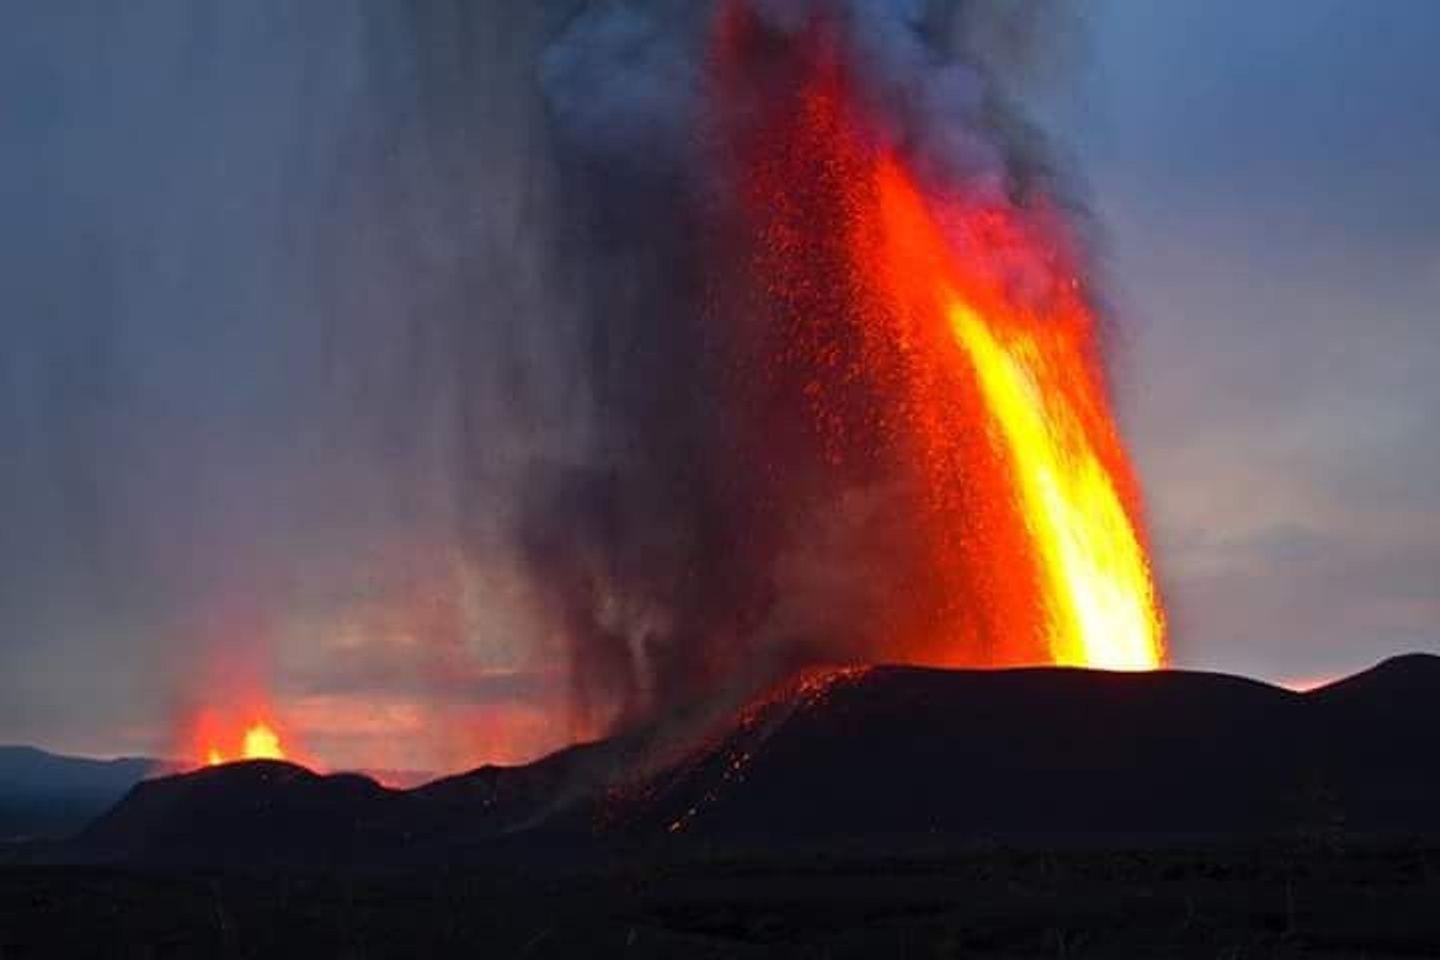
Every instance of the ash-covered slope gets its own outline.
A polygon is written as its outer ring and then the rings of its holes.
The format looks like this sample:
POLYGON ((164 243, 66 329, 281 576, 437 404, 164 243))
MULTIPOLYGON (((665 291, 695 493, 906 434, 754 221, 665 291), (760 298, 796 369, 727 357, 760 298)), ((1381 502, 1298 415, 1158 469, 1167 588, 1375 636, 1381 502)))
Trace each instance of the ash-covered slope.
POLYGON ((801 677, 748 706, 734 723, 682 751, 660 737, 639 737, 572 748, 522 768, 485 768, 410 791, 390 791, 357 776, 321 777, 285 763, 240 764, 142 784, 68 848, 65 855, 85 859, 300 862, 442 862, 464 855, 512 857, 689 844, 805 844, 1080 839, 1132 842, 1210 836, 1440 833, 1440 657, 1399 658, 1347 681, 1304 695, 1224 675, 1177 672, 1118 674, 1077 670, 952 671, 891 666, 801 677))
POLYGON ((1282 826, 1292 814, 1309 764, 1304 754, 1304 699, 1285 691, 1228 676, 1179 673, 1128 674, 1052 669, 981 672, 885 667, 819 684, 797 707, 750 732, 741 729, 690 768, 656 791, 637 820, 704 837, 747 837, 774 840, 941 834, 956 837, 1033 837, 1084 834, 1121 836, 1265 830, 1282 826))
POLYGON ((1054 837, 1151 838, 1237 834, 1440 833, 1440 657, 1414 655, 1393 659, 1355 677, 1305 695, 1225 675, 1178 672, 1134 674, 1052 669, 980 672, 881 667, 833 681, 762 731, 740 729, 636 805, 630 823, 708 838, 794 840, 931 835, 1022 839, 1054 837))

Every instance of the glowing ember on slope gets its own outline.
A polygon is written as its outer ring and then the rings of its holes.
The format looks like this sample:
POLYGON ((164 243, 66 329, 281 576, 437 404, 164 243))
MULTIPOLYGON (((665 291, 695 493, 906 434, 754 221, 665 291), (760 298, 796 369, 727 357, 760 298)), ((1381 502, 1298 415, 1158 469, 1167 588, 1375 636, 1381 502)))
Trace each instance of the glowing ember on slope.
POLYGON ((749 766, 761 743, 794 716, 819 707, 841 686, 854 683, 864 677, 871 667, 808 668, 776 685, 750 702, 739 714, 733 726, 725 729, 721 735, 704 742, 692 752, 685 765, 692 770, 705 763, 712 764, 712 781, 697 800, 666 826, 668 833, 684 832, 707 806, 715 802, 726 792, 746 779, 749 766))

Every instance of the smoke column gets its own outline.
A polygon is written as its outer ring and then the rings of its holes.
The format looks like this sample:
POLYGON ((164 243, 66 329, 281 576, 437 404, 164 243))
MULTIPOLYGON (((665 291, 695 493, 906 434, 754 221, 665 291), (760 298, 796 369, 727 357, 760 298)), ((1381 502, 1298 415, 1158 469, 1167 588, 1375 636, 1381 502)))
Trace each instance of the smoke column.
MULTIPOLYGON (((46 703, 26 701, 26 683, 0 698, 13 729, 79 703, 102 729, 146 704, 129 749, 165 749, 150 731, 225 699, 224 676, 240 676, 305 732, 305 753, 322 762, 440 768, 525 757, 699 702, 724 702, 805 663, 886 660, 991 664, 1013 660, 975 615, 986 587, 934 573, 931 505, 893 437, 906 412, 885 365, 861 372, 851 257, 823 222, 845 198, 844 151, 805 156, 797 93, 818 23, 877 139, 892 144, 927 187, 1061 215, 1067 191, 1008 97, 1069 35, 1060 5, 902 0, 555 0, 523 4, 358 0, 302 6, 270 0, 209 10, 176 0, 136 5, 87 0, 73 17, 42 3, 6 12, 0 59, 9 90, 36 90, 35 108, 5 113, 19 146, 4 159, 10 308, 0 421, 13 462, 4 473, 4 613, 18 635, 12 675, 68 678, 46 703), (798 258, 782 256, 785 228, 809 220, 798 258), (943 621, 967 637, 940 650, 928 640, 943 621), (102 692, 78 684, 95 663, 111 665, 102 692), (785 127, 790 151, 768 152, 765 131, 785 127)), ((1006 268, 1023 288, 1031 265, 1021 255, 1006 268)), ((965 501, 984 516, 984 490, 965 501)))
MULTIPOLYGON (((1032 130, 1011 110, 999 77, 1057 23, 1002 3, 737 0, 723 3, 589 3, 568 19, 541 55, 539 80, 550 125, 558 219, 552 251, 579 321, 591 434, 578 462, 536 465, 518 524, 519 544, 570 648, 574 703, 600 727, 746 688, 801 663, 893 660, 972 665, 1046 661, 1050 654, 1016 639, 1039 631, 1025 602, 1000 603, 1008 582, 1031 574, 1004 566, 1006 550, 981 557, 966 538, 998 525, 986 514, 1005 493, 968 479, 960 466, 942 512, 914 466, 918 411, 904 396, 908 362, 865 341, 875 298, 862 288, 847 231, 870 152, 889 144, 930 189, 1052 218, 1065 256, 1079 259, 1055 199, 1063 196, 1032 130), (855 138, 839 100, 851 101, 874 123, 855 138), (835 89, 818 98, 808 84, 830 70, 835 89)), ((1019 298, 1044 299, 1053 271, 1042 253, 1010 248, 992 254, 1019 298)), ((945 457, 960 465, 983 445, 983 423, 927 427, 947 435, 945 457)))

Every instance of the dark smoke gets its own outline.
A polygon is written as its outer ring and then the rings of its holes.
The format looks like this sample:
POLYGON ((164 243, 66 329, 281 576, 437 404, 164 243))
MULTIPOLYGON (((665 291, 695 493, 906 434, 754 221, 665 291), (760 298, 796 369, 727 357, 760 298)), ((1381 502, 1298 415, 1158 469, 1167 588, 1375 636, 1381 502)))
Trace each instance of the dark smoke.
MULTIPOLYGON (((750 348, 735 345, 768 321, 731 289, 741 267, 719 228, 733 211, 706 86, 712 36, 723 2, 589 2, 564 21, 541 55, 538 78, 549 125, 554 219, 550 251, 566 301, 575 306, 580 365, 573 373, 587 391, 590 435, 573 463, 535 463, 523 486, 518 543, 537 585, 548 593, 570 651, 574 698, 592 724, 628 720, 746 688, 798 663, 884 654, 882 610, 904 601, 906 565, 896 560, 907 517, 883 473, 834 469, 818 435, 797 421, 794 393, 737 388, 750 374, 731 365, 750 348)), ((877 113, 894 122, 890 134, 927 177, 975 193, 1019 197, 1050 174, 1034 134, 1009 107, 997 77, 1028 59, 1048 25, 1037 6, 892 0, 751 0, 729 6, 754 16, 780 52, 818 16, 840 24, 846 56, 877 113)), ((760 100, 787 97, 784 71, 754 87, 760 100)), ((857 420, 869 398, 858 396, 850 404, 857 420)))
MULTIPOLYGON (((76 703, 95 713, 75 723, 75 744, 150 705, 130 748, 153 750, 175 704, 210 694, 195 678, 240 659, 283 701, 336 693, 337 678, 364 677, 376 696, 428 686, 437 702, 503 688, 555 721, 534 744, 548 745, 760 683, 797 663, 862 656, 906 585, 896 579, 906 522, 885 472, 858 464, 836 471, 782 389, 767 394, 743 359, 762 350, 767 317, 749 302, 706 84, 717 2, 638 0, 477 3, 464 0, 350 0, 199 5, 177 0, 17 4, 0 17, 0 77, 20 105, 0 112, 6 350, 0 365, 1 606, 11 645, 0 715, 13 737, 43 737, 76 703), (374 620, 379 634, 426 633, 424 645, 336 645, 374 620)), ((1047 59, 1055 20, 1028 3, 755 0, 747 4, 780 49, 817 12, 838 16, 855 69, 917 163, 970 189, 1021 194, 1049 173, 1035 139, 1006 102, 1008 83, 1047 59)), ((485 758, 485 743, 464 754, 408 749, 436 766, 485 758)), ((755 97, 785 96, 757 82, 755 97)))

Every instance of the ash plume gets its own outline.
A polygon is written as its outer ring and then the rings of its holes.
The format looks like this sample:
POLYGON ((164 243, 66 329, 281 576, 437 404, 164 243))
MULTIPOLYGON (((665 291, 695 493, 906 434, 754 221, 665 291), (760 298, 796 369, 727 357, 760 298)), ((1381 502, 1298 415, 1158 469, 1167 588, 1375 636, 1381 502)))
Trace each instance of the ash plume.
MULTIPOLYGON (((910 571, 901 559, 906 527, 917 523, 882 461, 835 466, 822 438, 796 421, 800 384, 758 389, 745 361, 765 338, 766 309, 733 294, 745 267, 723 229, 737 202, 722 161, 731 130, 717 130, 709 85, 714 31, 719 17, 746 17, 780 54, 819 18, 835 25, 844 61, 887 131, 926 179, 976 195, 1021 198, 1050 173, 1033 131, 1011 110, 1001 78, 1048 27, 1034 10, 1021 19, 1008 4, 893 0, 761 0, 708 2, 588 2, 563 20, 539 56, 538 84, 548 124, 553 220, 548 250, 580 346, 574 378, 585 389, 588 435, 567 463, 535 462, 523 482, 516 541, 569 649, 574 703, 601 728, 712 697, 738 693, 801 663, 885 657, 886 613, 904 600, 910 571), (1003 51, 985 47, 987 36, 1006 37, 1003 51)), ((761 102, 791 96, 784 70, 757 77, 746 93, 761 102)), ((864 424, 871 396, 851 395, 841 415, 864 424)))
MULTIPOLYGON (((775 318, 753 291, 726 153, 750 110, 787 100, 784 70, 757 70, 729 118, 717 118, 713 89, 716 22, 726 15, 750 19, 777 60, 817 16, 835 22, 846 61, 893 139, 928 178, 1016 198, 1054 179, 1037 139, 1007 101, 1010 80, 1029 81, 1056 28, 1048 4, 855 0, 567 0, 484 4, 455 0, 128 4, 26 4, 0 15, 0 71, 33 105, 5 117, 15 132, 0 168, 7 204, 5 280, 12 305, 0 378, 0 429, 7 441, 0 602, 17 640, 11 676, 63 678, 44 690, 16 679, 0 693, 0 720, 38 739, 63 701, 91 705, 101 730, 126 725, 126 750, 166 750, 173 713, 220 696, 205 676, 242 671, 337 730, 315 753, 353 764, 450 766, 528 756, 689 703, 727 699, 802 663, 886 658, 884 638, 909 589, 905 480, 870 456, 866 392, 852 391, 838 412, 858 425, 842 465, 799 413, 803 379, 759 377, 775 318), (383 730, 348 740, 379 704, 406 723, 403 755, 369 759, 365 745, 398 740, 383 730), (523 715, 512 741, 497 752, 490 728, 463 734, 467 698, 478 709, 523 715), (97 693, 76 666, 99 662, 116 673, 97 693)), ((105 748, 76 719, 74 749, 105 748)))

